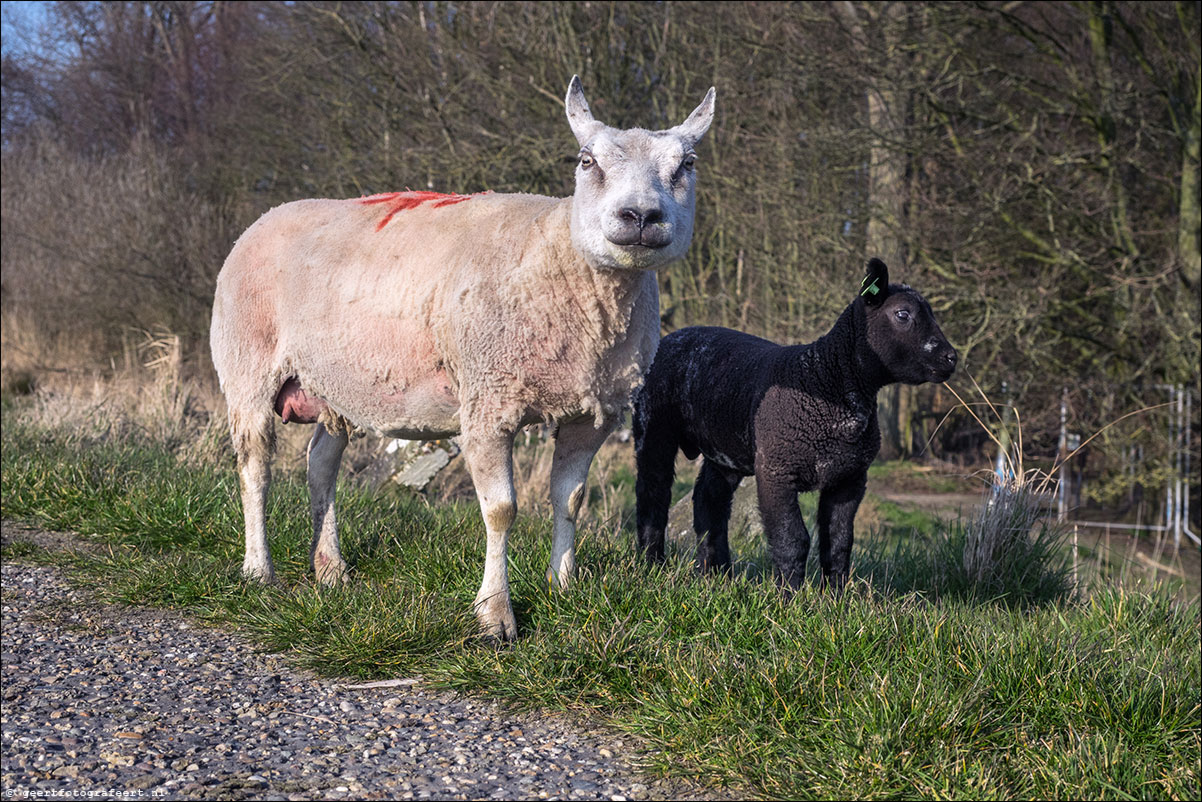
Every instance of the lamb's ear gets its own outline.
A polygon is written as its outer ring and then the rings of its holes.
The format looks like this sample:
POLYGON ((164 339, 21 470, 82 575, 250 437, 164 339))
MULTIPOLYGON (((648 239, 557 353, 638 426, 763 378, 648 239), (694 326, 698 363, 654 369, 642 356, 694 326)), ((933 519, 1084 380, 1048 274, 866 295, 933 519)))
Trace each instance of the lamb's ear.
POLYGON ((878 258, 872 258, 867 264, 867 272, 861 284, 860 294, 864 299, 866 305, 875 307, 882 303, 888 291, 889 282, 888 269, 885 263, 878 258))
POLYGON ((584 95, 582 85, 577 75, 573 75, 569 85, 565 101, 566 114, 571 128, 581 147, 585 146, 595 133, 603 124, 594 119, 584 95))
POLYGON ((714 114, 716 91, 714 87, 710 87, 704 99, 683 123, 671 130, 694 145, 697 144, 708 130, 712 122, 714 114))

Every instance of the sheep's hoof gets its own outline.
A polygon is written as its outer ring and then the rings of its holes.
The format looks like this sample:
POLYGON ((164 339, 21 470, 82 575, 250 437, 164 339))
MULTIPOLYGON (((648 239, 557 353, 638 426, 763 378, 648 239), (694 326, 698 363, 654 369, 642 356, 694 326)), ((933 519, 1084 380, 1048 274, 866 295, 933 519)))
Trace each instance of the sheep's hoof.
POLYGON ((548 568, 546 573, 547 591, 549 593, 555 590, 566 590, 572 582, 574 571, 569 569, 557 572, 552 568, 548 568))
POLYGON ((324 586, 331 587, 339 585, 349 580, 349 574, 347 566, 341 558, 332 558, 320 554, 314 559, 313 566, 318 583, 324 586))
POLYGON ((262 564, 245 560, 242 567, 241 574, 245 580, 258 582, 264 584, 272 584, 275 580, 274 570, 270 563, 262 564))
POLYGON ((476 614, 482 630, 482 635, 485 639, 500 642, 514 641, 517 636, 516 620, 511 607, 507 598, 492 597, 481 601, 477 601, 475 607, 476 614))

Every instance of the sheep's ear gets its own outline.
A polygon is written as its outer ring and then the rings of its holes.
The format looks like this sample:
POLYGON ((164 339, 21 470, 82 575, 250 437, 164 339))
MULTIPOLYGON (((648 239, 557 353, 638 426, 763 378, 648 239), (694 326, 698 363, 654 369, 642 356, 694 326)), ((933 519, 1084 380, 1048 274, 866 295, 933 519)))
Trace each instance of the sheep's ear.
POLYGON ((671 130, 694 145, 698 143, 708 130, 713 120, 715 105, 716 91, 714 87, 710 87, 704 99, 683 123, 671 130))
POLYGON ((883 301, 888 291, 889 282, 888 269, 885 263, 877 257, 868 261, 867 272, 861 284, 860 295, 868 306, 879 306, 883 301))
POLYGON ((584 95, 582 85, 577 75, 573 75, 569 85, 565 103, 567 117, 572 130, 580 145, 584 147, 603 124, 594 119, 584 95))

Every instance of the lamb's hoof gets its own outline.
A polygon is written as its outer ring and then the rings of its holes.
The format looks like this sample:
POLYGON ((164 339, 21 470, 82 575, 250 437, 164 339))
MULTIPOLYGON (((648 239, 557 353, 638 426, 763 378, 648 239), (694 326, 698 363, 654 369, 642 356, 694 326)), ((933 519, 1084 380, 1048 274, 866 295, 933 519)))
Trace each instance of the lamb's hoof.
POLYGON ((328 587, 335 587, 349 580, 349 572, 347 566, 341 558, 332 558, 320 554, 313 560, 313 566, 318 584, 328 587))
POLYGON ((846 589, 848 578, 847 573, 840 573, 838 574, 824 574, 821 580, 820 589, 824 592, 830 593, 837 597, 841 597, 846 589))
POLYGON ((475 607, 476 614, 482 630, 482 635, 485 639, 500 642, 506 642, 515 640, 517 636, 516 620, 511 607, 507 599, 501 600, 494 597, 483 601, 477 601, 475 607))
POLYGON ((723 559, 719 558, 699 557, 696 561, 696 569, 699 574, 725 578, 730 578, 733 572, 732 565, 729 558, 723 559))

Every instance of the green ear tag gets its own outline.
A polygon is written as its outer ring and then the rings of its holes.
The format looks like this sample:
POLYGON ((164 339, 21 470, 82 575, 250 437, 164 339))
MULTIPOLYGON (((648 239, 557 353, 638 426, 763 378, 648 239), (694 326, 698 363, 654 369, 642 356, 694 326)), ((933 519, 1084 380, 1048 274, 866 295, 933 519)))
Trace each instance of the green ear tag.
MULTIPOLYGON (((862 289, 861 294, 862 296, 870 294, 875 295, 879 294, 880 290, 877 285, 878 278, 873 278, 872 283, 862 289)), ((862 286, 869 281, 867 275, 862 282, 862 286)))

